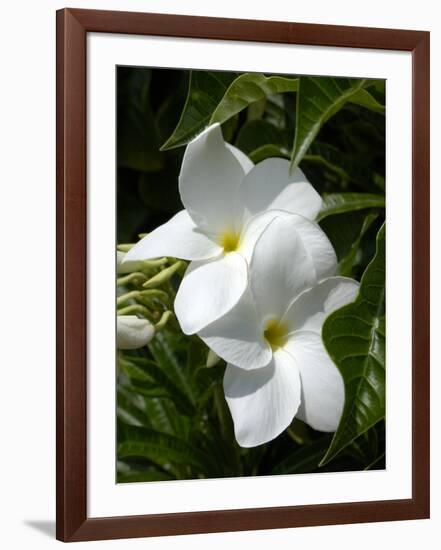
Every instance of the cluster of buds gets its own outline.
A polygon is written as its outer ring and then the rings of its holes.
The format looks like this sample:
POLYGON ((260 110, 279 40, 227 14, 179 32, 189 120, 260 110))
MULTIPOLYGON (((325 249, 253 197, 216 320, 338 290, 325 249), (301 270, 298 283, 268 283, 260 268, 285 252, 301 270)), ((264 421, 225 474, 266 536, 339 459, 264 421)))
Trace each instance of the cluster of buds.
POLYGON ((176 291, 173 285, 173 276, 177 274, 183 275, 187 264, 183 261, 165 257, 152 260, 129 262, 123 262, 125 255, 133 244, 120 244, 117 249, 117 348, 127 350, 140 348, 148 344, 157 333, 167 327, 173 330, 178 326, 172 307, 176 291))

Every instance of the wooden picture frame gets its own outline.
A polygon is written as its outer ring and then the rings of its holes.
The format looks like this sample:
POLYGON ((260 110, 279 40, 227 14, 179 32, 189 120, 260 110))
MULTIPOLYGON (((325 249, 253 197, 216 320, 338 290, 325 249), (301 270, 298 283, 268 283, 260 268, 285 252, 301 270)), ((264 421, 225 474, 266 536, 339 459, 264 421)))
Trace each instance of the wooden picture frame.
POLYGON ((56 532, 58 540, 73 541, 262 529, 425 518, 429 518, 429 32, 230 19, 73 9, 57 11, 57 433, 57 463, 56 532), (87 378, 86 349, 87 344, 86 245, 86 35, 91 32, 164 36, 391 50, 411 52, 413 77, 412 226, 412 321, 413 341, 412 376, 413 380, 412 499, 280 507, 100 518, 87 518, 87 436, 86 413, 87 378))

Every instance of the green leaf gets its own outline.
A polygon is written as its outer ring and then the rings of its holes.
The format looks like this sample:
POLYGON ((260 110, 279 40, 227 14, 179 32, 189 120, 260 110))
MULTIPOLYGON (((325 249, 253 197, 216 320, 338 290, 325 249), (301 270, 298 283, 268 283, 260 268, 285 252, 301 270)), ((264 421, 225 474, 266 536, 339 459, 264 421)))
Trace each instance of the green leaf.
MULTIPOLYGON (((320 221, 319 224, 329 239, 336 253, 339 262, 343 260, 350 252, 353 243, 357 238, 361 231, 365 217, 364 213, 370 211, 353 211, 334 216, 330 216, 320 221)), ((375 243, 374 248, 367 262, 365 262, 363 272, 375 253, 375 243)), ((360 273, 360 278, 362 273, 360 273)))
POLYGON ((138 425, 149 427, 151 424, 149 416, 145 413, 143 399, 141 396, 134 394, 130 387, 125 387, 119 382, 117 393, 117 416, 128 423, 138 425))
POLYGON ((278 76, 273 76, 267 77, 259 73, 245 73, 234 80, 231 84, 217 107, 211 117, 210 123, 217 122, 222 123, 252 104, 274 94, 290 92, 296 92, 298 88, 298 79, 289 78, 278 76))
POLYGON ((186 144, 204 129, 209 124, 213 113, 233 80, 237 77, 237 73, 223 72, 197 71, 191 71, 187 98, 179 121, 173 133, 163 145, 160 150, 166 150, 178 147, 186 144))
MULTIPOLYGON (((333 145, 315 140, 311 145, 307 152, 302 159, 301 167, 304 168, 304 163, 317 165, 322 167, 325 182, 326 180, 336 181, 334 177, 325 174, 330 171, 335 174, 340 178, 340 186, 342 190, 346 188, 350 182, 355 184, 366 192, 378 191, 377 187, 381 187, 378 181, 379 175, 373 172, 372 168, 375 157, 375 151, 368 153, 344 152, 333 145)), ((382 190, 384 193, 384 185, 382 190)))
POLYGON ((173 133, 160 150, 165 150, 185 145, 207 126, 216 122, 223 123, 230 119, 242 110, 256 102, 261 100, 272 94, 297 91, 299 81, 296 79, 274 76, 267 77, 259 73, 246 73, 239 76, 235 73, 229 73, 202 71, 193 71, 190 78, 189 91, 182 115, 173 133))
POLYGON ((167 375, 186 395, 192 403, 195 403, 195 394, 190 380, 186 372, 183 364, 181 364, 172 346, 168 341, 166 332, 164 331, 156 334, 155 338, 149 343, 149 349, 156 362, 167 375))
POLYGON ((117 454, 119 459, 130 457, 143 457, 161 466, 170 462, 183 465, 189 465, 194 467, 203 472, 207 470, 207 466, 211 463, 211 457, 197 448, 192 447, 183 440, 177 437, 162 433, 152 429, 119 423, 118 428, 118 439, 117 454))
POLYGON ((322 207, 317 217, 317 222, 329 216, 354 211, 371 208, 385 208, 385 200, 384 196, 380 195, 364 193, 334 193, 324 195, 322 207))
POLYGON ((379 443, 376 430, 374 426, 355 439, 350 445, 346 447, 346 451, 349 456, 353 456, 356 460, 362 464, 367 465, 377 458, 379 451, 379 443))
POLYGON ((119 365, 131 380, 131 383, 136 392, 140 393, 147 396, 162 397, 167 397, 171 399, 175 405, 183 414, 192 415, 196 412, 192 403, 185 393, 173 382, 166 373, 153 362, 140 357, 130 357, 130 359, 124 358, 119 358, 119 365))
POLYGON ((340 423, 325 457, 320 464, 328 462, 359 436, 385 417, 385 226, 384 223, 377 236, 377 251, 362 277, 358 297, 353 303, 343 307, 330 315, 323 325, 322 336, 326 349, 343 376, 345 387, 345 404, 340 423))
POLYGON ((381 104, 366 90, 362 89, 352 96, 351 102, 360 106, 367 108, 380 114, 385 114, 385 106, 381 104))
POLYGON ((292 169, 298 165, 325 122, 335 114, 358 92, 362 89, 366 82, 364 79, 333 78, 325 77, 300 77, 299 88, 297 95, 297 113, 295 137, 291 162, 292 169))
POLYGON ((172 403, 167 399, 144 397, 146 413, 153 429, 171 434, 175 434, 179 432, 176 420, 176 410, 172 403))
POLYGON ((245 123, 240 130, 234 145, 242 150, 247 155, 253 151, 261 147, 270 144, 285 146, 287 145, 284 133, 278 128, 266 121, 261 119, 256 120, 252 120, 245 123))
POLYGON ((360 244, 363 237, 368 230, 371 226, 373 222, 378 218, 378 214, 372 212, 367 215, 364 220, 359 234, 352 244, 349 251, 346 256, 339 261, 338 271, 341 276, 346 276, 351 277, 353 269, 357 262, 357 255, 361 253, 360 248, 360 244))
POLYGON ((372 470, 385 469, 385 452, 382 453, 382 454, 365 467, 365 470, 372 470))
POLYGON ((289 152, 283 147, 276 145, 272 144, 268 144, 257 148, 248 155, 251 160, 256 164, 268 158, 272 157, 276 157, 289 159, 290 157, 289 152))

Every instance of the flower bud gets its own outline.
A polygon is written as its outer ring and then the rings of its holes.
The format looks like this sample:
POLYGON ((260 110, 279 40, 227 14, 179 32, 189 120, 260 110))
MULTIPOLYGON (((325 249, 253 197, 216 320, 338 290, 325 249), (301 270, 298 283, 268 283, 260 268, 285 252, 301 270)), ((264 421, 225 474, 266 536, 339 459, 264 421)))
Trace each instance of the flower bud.
POLYGON ((154 276, 143 284, 143 287, 147 289, 154 288, 161 285, 170 280, 173 275, 184 265, 182 261, 177 261, 177 262, 166 268, 161 271, 154 276))
POLYGON ((152 324, 147 319, 141 319, 134 315, 122 315, 117 317, 117 348, 126 350, 139 348, 144 346, 151 341, 155 334, 155 330, 152 324))
POLYGON ((212 350, 210 349, 207 355, 206 364, 207 367, 210 368, 214 366, 219 362, 221 358, 212 350))

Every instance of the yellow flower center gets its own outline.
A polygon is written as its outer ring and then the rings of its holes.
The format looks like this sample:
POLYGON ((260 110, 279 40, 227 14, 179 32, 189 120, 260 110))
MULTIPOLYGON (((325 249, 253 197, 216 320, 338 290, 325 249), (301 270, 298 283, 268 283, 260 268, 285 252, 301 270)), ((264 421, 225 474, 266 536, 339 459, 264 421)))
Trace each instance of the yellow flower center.
POLYGON ((236 231, 227 230, 220 235, 219 243, 223 248, 225 252, 231 252, 236 251, 239 245, 240 239, 240 234, 235 232, 236 231))
POLYGON ((284 346, 287 340, 288 332, 288 328, 286 323, 283 323, 275 319, 271 319, 266 322, 264 330, 264 337, 270 345, 273 350, 284 346))

